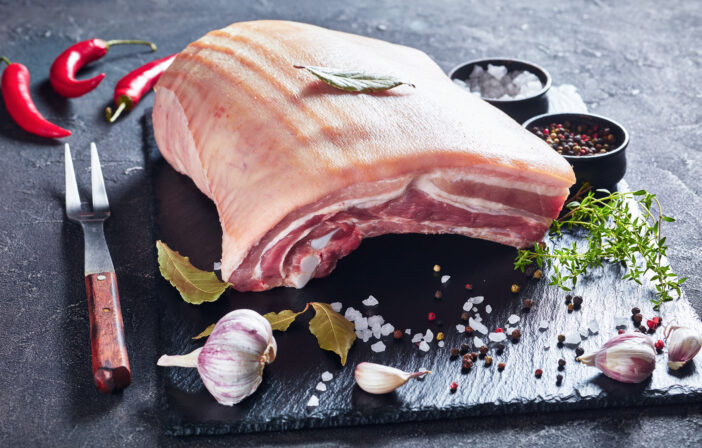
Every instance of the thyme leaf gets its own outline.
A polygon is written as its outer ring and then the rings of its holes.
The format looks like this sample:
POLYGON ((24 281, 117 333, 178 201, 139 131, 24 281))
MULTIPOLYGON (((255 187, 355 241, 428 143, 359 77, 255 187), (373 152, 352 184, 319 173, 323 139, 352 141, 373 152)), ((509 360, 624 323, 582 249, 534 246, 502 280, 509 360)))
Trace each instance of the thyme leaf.
POLYGON ((415 88, 415 85, 390 75, 377 74, 357 71, 324 67, 294 65, 294 67, 300 69, 305 69, 321 80, 335 88, 350 92, 378 92, 390 89, 404 84, 415 88))

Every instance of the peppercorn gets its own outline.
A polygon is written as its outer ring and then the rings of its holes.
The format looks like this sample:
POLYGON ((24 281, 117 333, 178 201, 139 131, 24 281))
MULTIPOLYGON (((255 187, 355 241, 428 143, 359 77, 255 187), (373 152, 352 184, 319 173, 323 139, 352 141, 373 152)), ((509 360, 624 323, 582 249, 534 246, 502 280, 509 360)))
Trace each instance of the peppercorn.
POLYGON ((607 152, 610 143, 615 144, 616 138, 609 128, 600 131, 596 126, 586 125, 573 126, 570 124, 552 123, 549 128, 542 129, 537 127, 532 128, 532 132, 554 148, 554 149, 562 151, 567 148, 568 155, 590 155, 597 151, 602 152, 607 152), (565 147, 560 144, 567 138, 568 145, 565 147))
POLYGON ((433 271, 438 273, 439 271, 440 273, 441 269, 440 265, 436 264, 433 267, 433 271))
POLYGON ((450 350, 450 354, 451 358, 455 358, 458 357, 459 353, 459 349, 456 347, 452 347, 450 350))
POLYGON ((561 371, 564 367, 565 367, 566 363, 565 359, 559 359, 558 362, 558 366, 561 371))
POLYGON ((505 367, 505 363, 503 362, 499 362, 501 363, 498 363, 497 367, 499 371, 503 371, 505 367))
POLYGON ((636 313, 638 314, 633 315, 633 321, 637 324, 641 324, 643 317, 641 313, 636 313))
POLYGON ((514 329, 511 335, 513 340, 518 341, 521 337, 521 331, 518 329, 514 329))
POLYGON ((574 306, 573 303, 569 303, 567 308, 568 310, 568 312, 572 312, 574 310, 574 306))
POLYGON ((661 340, 657 340, 655 343, 656 350, 657 349, 660 353, 665 346, 664 342, 661 340))
POLYGON ((466 370, 471 369, 473 366, 473 361, 469 358, 471 357, 466 358, 465 355, 462 361, 462 368, 466 370))
POLYGON ((478 358, 478 353, 476 352, 472 352, 471 351, 470 356, 473 361, 476 361, 478 358))
POLYGON ((532 299, 528 299, 528 298, 523 301, 524 308, 529 309, 533 306, 534 302, 532 299))
POLYGON ((502 353, 504 351, 505 347, 505 345, 501 343, 500 343, 496 345, 498 353, 502 353))
POLYGON ((536 368, 535 373, 536 378, 541 378, 541 377, 543 373, 542 369, 537 369, 536 368))
POLYGON ((568 296, 567 294, 565 298, 566 304, 567 304, 571 303, 572 299, 572 295, 568 294, 568 296))
POLYGON ((464 343, 462 343, 460 347, 460 351, 461 353, 465 353, 467 352, 469 348, 468 344, 464 343))
POLYGON ((625 333, 625 330, 623 329, 618 329, 618 334, 620 335, 625 333))
POLYGON ((536 269, 538 270, 535 270, 532 277, 537 280, 542 278, 543 274, 543 273, 540 269, 536 269))
POLYGON ((501 327, 497 327, 495 331, 497 333, 503 333, 504 331, 501 327))
POLYGON ((583 302, 583 298, 580 296, 576 296, 574 297, 573 298, 573 303, 575 306, 579 306, 582 305, 583 302))
POLYGON ((428 315, 428 320, 430 321, 434 321, 436 318, 436 314, 433 312, 429 312, 428 315))
POLYGON ((575 350, 576 355, 579 356, 583 355, 584 353, 584 349, 581 347, 577 347, 575 350))
POLYGON ((491 365, 493 360, 491 356, 485 356, 484 360, 485 364, 486 367, 491 365))
POLYGON ((484 345, 479 348, 480 354, 485 355, 488 351, 488 347, 484 345))
POLYGON ((512 284, 510 288, 511 292, 514 294, 518 293, 520 290, 520 286, 516 284, 512 284))
POLYGON ((563 334, 559 334, 557 337, 557 339, 559 343, 563 343, 565 340, 565 336, 563 334))
POLYGON ((563 375, 559 374, 557 374, 556 379, 557 386, 561 384, 563 379, 563 375))
POLYGON ((645 333, 646 333, 647 330, 645 326, 641 325, 642 326, 638 326, 640 327, 638 328, 640 332, 645 333))
POLYGON ((460 319, 463 321, 468 321, 469 319, 469 313, 465 311, 461 313, 460 319))
POLYGON ((451 393, 455 393, 458 388, 458 384, 456 382, 452 382, 450 385, 450 389, 451 393))
POLYGON ((633 307, 631 311, 632 315, 635 315, 640 313, 641 312, 639 308, 637 307, 633 307))
POLYGON ((438 290, 436 292, 435 290, 434 296, 436 299, 440 299, 444 296, 443 295, 442 291, 438 290))
POLYGON ((472 327, 468 326, 466 326, 465 329, 465 333, 468 334, 472 334, 473 332, 473 331, 472 327))
POLYGON ((403 331, 398 329, 393 332, 393 338, 396 340, 401 340, 403 337, 403 331))
POLYGON ((465 285, 465 289, 468 290, 472 290, 472 285, 470 283, 466 283, 465 285))

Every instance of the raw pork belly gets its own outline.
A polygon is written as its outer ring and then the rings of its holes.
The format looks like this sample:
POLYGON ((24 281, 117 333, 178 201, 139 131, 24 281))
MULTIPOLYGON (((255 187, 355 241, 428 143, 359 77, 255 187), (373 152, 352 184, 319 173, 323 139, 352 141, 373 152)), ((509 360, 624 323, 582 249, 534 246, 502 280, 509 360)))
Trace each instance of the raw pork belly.
POLYGON ((552 219, 556 217, 575 178, 569 164, 546 144, 498 110, 454 84, 426 54, 413 48, 300 23, 275 21, 237 23, 209 34, 188 46, 162 76, 157 86, 153 118, 156 139, 162 155, 176 170, 191 177, 199 189, 215 202, 223 230, 222 275, 241 291, 260 291, 282 285, 302 288, 311 278, 329 275, 339 259, 358 247, 362 239, 388 233, 454 233, 522 248, 542 238, 552 219), (294 64, 323 66, 395 75, 416 84, 374 94, 347 93, 328 86, 306 71, 293 68, 294 64))

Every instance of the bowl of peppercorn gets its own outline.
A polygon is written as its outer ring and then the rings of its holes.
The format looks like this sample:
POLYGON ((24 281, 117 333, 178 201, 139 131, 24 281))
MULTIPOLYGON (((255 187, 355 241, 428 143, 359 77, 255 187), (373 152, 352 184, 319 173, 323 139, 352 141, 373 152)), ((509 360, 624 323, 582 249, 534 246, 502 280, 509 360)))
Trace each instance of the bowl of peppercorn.
POLYGON ((523 126, 541 138, 570 163, 576 176, 576 185, 572 188, 577 191, 585 182, 594 188, 615 189, 616 185, 623 177, 626 171, 626 159, 625 150, 629 142, 629 136, 624 127, 609 118, 589 113, 554 113, 536 116, 526 121, 523 126))
POLYGON ((452 69, 449 73, 449 77, 456 84, 501 110, 520 123, 528 118, 548 111, 548 99, 546 95, 551 86, 552 81, 549 73, 538 65, 525 61, 508 58, 488 58, 465 62, 452 69))

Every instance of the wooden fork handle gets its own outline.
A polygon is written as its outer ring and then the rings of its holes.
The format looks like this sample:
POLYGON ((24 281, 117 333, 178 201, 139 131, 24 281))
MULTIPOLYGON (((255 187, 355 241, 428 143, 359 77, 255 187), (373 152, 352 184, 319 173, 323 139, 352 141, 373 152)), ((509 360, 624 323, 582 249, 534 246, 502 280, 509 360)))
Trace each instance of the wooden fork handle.
POLYGON ((131 374, 125 340, 116 276, 114 272, 105 272, 85 276, 86 285, 89 308, 92 359, 92 370, 96 388, 103 393, 110 393, 125 389, 131 382, 131 374))

